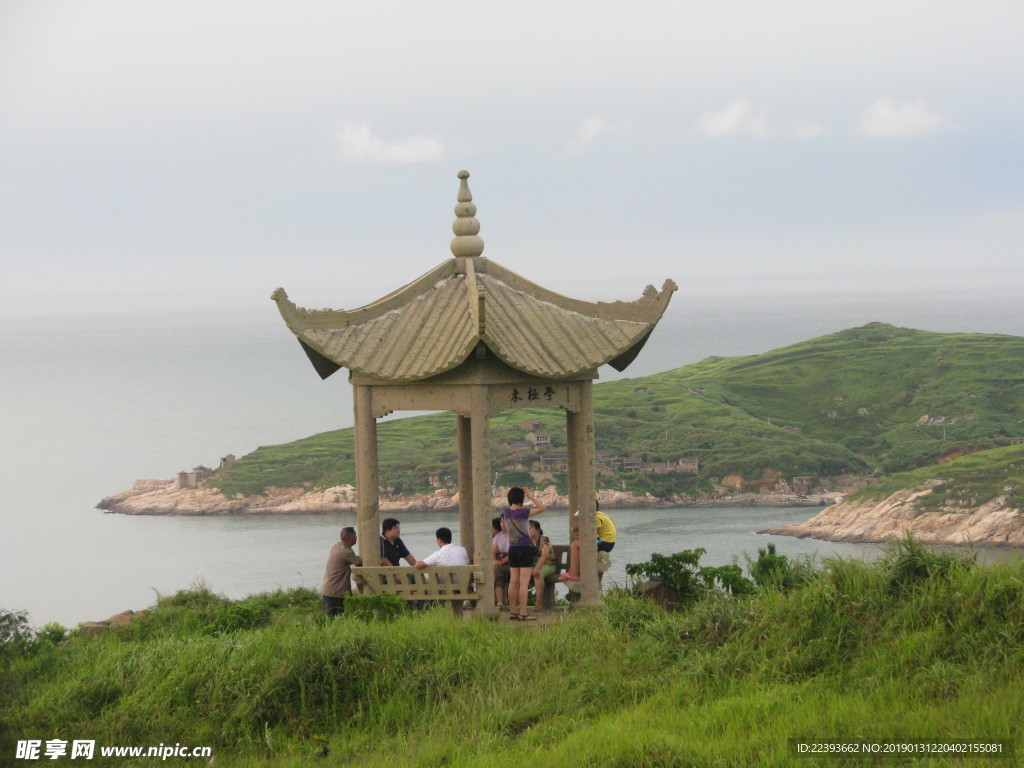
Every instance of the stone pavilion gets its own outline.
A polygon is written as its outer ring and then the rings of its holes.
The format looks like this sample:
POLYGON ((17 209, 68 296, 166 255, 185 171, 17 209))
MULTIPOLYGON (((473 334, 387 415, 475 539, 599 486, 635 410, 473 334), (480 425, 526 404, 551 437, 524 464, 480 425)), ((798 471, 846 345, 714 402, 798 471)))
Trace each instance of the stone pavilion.
MULTIPOLYGON (((566 417, 570 512, 579 511, 581 552, 581 607, 600 604, 596 546, 594 421, 592 387, 602 364, 622 371, 635 359, 665 311, 676 285, 668 279, 659 292, 651 285, 633 302, 593 303, 571 299, 548 290, 483 257, 484 244, 468 184, 469 172, 461 171, 450 258, 422 276, 373 303, 351 310, 311 310, 296 306, 280 287, 272 295, 284 320, 323 379, 346 367, 354 390, 356 479, 359 547, 365 564, 379 563, 379 483, 376 420, 399 409, 454 411, 457 423, 460 539, 488 583, 493 572, 490 521, 495 512, 492 502, 489 418, 509 408, 562 408, 566 417)), ((484 615, 495 612, 490 600, 481 600, 484 615)), ((477 586, 484 595, 491 594, 490 583, 477 586)))

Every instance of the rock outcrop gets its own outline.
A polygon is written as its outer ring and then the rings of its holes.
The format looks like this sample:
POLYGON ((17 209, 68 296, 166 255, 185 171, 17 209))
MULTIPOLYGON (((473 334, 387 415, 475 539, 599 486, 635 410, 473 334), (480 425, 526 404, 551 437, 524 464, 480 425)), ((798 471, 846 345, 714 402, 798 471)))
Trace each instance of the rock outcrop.
POLYGON ((109 619, 100 621, 88 621, 81 624, 79 628, 82 635, 87 636, 93 636, 101 634, 105 631, 113 627, 128 626, 145 615, 145 611, 139 611, 127 610, 123 612, 110 617, 109 619))
POLYGON ((265 495, 228 497, 214 489, 200 486, 196 488, 178 488, 175 480, 168 480, 154 486, 154 481, 139 483, 132 489, 104 498, 97 504, 97 508, 121 514, 164 515, 187 515, 192 516, 246 514, 300 514, 319 513, 326 514, 355 511, 355 498, 351 486, 341 486, 319 491, 308 491, 304 488, 271 488, 265 495))
POLYGON ((1005 497, 1000 497, 976 508, 965 509, 953 508, 940 512, 923 512, 915 507, 916 500, 932 492, 930 488, 898 491, 882 501, 860 501, 844 502, 831 506, 804 523, 759 531, 763 533, 848 542, 884 543, 911 534, 923 543, 933 544, 1024 547, 1024 515, 1021 511, 1007 506, 1005 497))

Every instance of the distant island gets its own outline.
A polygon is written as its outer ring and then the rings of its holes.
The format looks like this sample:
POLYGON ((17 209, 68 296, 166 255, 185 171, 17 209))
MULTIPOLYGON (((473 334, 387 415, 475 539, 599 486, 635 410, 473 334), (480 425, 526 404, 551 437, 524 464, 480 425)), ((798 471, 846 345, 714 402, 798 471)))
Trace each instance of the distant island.
MULTIPOLYGON (((873 323, 757 355, 728 358, 715 357, 659 374, 598 384, 594 389, 597 430, 597 481, 602 504, 608 507, 716 505, 820 506, 847 499, 822 514, 863 517, 880 491, 902 481, 912 485, 892 489, 886 497, 923 483, 942 485, 943 468, 959 457, 983 457, 994 449, 1024 445, 1024 338, 1004 335, 934 333, 873 323), (898 474, 915 470, 925 474, 904 477, 898 474)), ((100 509, 127 514, 301 514, 355 511, 353 430, 344 428, 281 445, 261 447, 243 458, 225 457, 216 470, 199 467, 167 480, 139 480, 132 489, 102 499, 100 509)), ((431 414, 379 424, 381 511, 409 512, 456 509, 455 424, 451 414, 431 414)), ((543 490, 545 503, 555 507, 566 505, 565 436, 561 429, 546 429, 544 410, 519 409, 500 414, 491 420, 496 507, 506 487, 525 484, 543 490)), ((876 536, 865 529, 842 535, 824 530, 824 517, 818 527, 784 532, 796 535, 876 536)), ((1013 504, 1020 477, 1011 458, 1006 465, 1007 504, 1013 504)), ((957 510, 979 509, 993 499, 972 506, 961 499, 957 510)))

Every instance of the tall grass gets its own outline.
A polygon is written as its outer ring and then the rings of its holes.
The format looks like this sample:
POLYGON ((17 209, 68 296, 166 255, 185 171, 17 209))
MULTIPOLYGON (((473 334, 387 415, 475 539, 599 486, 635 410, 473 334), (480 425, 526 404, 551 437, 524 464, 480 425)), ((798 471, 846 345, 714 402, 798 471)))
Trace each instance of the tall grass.
MULTIPOLYGON (((716 593, 672 614, 623 590, 606 595, 605 607, 541 627, 454 620, 443 610, 413 612, 389 622, 321 618, 315 593, 297 590, 231 603, 199 589, 161 600, 140 624, 97 638, 75 637, 63 645, 44 644, 9 664, 0 680, 0 755, 13 755, 14 739, 93 738, 104 744, 190 743, 214 745, 217 765, 359 765, 506 766, 510 760, 530 766, 688 766, 793 765, 787 738, 1017 739, 1024 702, 1024 564, 985 566, 929 552, 908 541, 878 564, 832 559, 801 571, 801 579, 738 598, 716 593)), ((913 765, 970 765, 962 759, 934 760, 913 765)), ((799 759, 796 765, 842 765, 830 760, 799 759)), ((1015 764, 1008 757, 982 765, 1015 764)))

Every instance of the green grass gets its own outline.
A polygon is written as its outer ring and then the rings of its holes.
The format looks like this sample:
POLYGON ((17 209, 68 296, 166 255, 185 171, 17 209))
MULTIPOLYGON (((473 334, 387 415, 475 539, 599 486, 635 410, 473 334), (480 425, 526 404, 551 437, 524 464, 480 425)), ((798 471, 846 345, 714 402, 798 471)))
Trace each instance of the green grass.
MULTIPOLYGON (((785 589, 759 589, 749 597, 728 597, 716 591, 675 614, 621 591, 606 596, 604 610, 577 613, 554 625, 525 627, 502 622, 455 622, 445 610, 413 612, 389 621, 321 620, 315 594, 298 589, 231 603, 201 589, 162 599, 140 624, 97 638, 76 636, 61 646, 41 641, 32 651, 7 658, 0 677, 0 754, 11 755, 15 738, 89 737, 103 744, 183 743, 214 746, 217 766, 506 766, 510 760, 536 766, 765 766, 863 764, 831 758, 794 761, 786 739, 1019 739, 1024 703, 1024 564, 979 565, 905 542, 877 564, 832 559, 799 569, 804 576, 785 589)), ((1013 765, 1011 760, 894 760, 885 765, 1013 765)))
MULTIPOLYGON (((1024 437, 1024 337, 933 333, 874 323, 758 355, 732 358, 712 358, 657 375, 598 384, 595 388, 596 447, 653 461, 682 458, 700 459, 701 475, 664 492, 697 495, 712 490, 711 482, 732 474, 744 477, 750 490, 774 487, 778 480, 801 476, 883 475, 929 465, 947 457, 998 447, 1013 437, 1024 437)), ((257 495, 272 486, 322 488, 354 482, 353 430, 344 428, 283 445, 263 447, 219 472, 206 482, 228 494, 257 495)), ((378 425, 382 484, 395 494, 428 491, 430 475, 439 476, 454 488, 456 471, 455 418, 447 413, 389 421, 378 425)), ((556 409, 510 409, 491 419, 492 459, 496 473, 508 473, 537 465, 533 449, 510 449, 507 444, 525 436, 516 424, 528 418, 541 421, 554 440, 554 450, 564 449, 563 413, 556 409)), ((635 473, 597 478, 602 487, 648 492, 643 476, 635 473)))
POLYGON ((932 493, 915 499, 915 507, 922 511, 941 511, 947 508, 975 508, 1004 495, 1008 507, 1024 512, 1024 444, 993 449, 966 455, 939 465, 933 465, 897 474, 863 488, 848 497, 850 501, 880 500, 904 489, 921 489, 932 486, 932 493))

